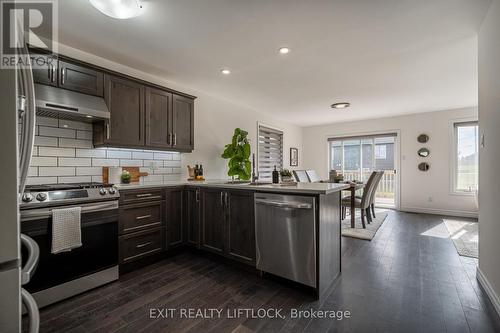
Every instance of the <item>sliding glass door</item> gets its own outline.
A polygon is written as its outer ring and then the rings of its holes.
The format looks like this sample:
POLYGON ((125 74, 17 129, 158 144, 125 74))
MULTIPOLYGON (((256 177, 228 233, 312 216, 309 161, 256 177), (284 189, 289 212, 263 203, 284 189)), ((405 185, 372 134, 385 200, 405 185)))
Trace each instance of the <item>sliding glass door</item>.
POLYGON ((366 182, 373 171, 378 170, 384 170, 384 175, 379 184, 376 194, 376 204, 380 206, 396 207, 396 198, 397 182, 396 171, 397 167, 396 148, 397 143, 395 134, 386 134, 388 135, 338 138, 329 139, 330 147, 330 169, 335 170, 343 175, 345 180, 359 180, 366 182))

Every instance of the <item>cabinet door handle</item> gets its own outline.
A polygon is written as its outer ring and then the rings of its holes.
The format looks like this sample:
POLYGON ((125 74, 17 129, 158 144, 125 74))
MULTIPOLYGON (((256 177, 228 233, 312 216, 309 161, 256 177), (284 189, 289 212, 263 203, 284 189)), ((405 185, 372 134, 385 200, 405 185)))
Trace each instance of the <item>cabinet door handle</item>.
POLYGON ((140 216, 136 217, 136 220, 140 220, 149 218, 153 215, 150 214, 148 215, 140 216))
POLYGON ((174 133, 173 136, 173 145, 176 146, 176 133, 174 133))
POLYGON ((223 208, 224 205, 224 201, 223 196, 224 198, 224 192, 221 191, 220 194, 220 203, 223 208))
POLYGON ((144 243, 136 245, 136 248, 142 248, 151 244, 153 243, 151 242, 148 242, 144 243))
POLYGON ((106 137, 109 141, 110 137, 110 126, 109 122, 110 121, 106 122, 106 137))
POLYGON ((144 194, 137 194, 136 197, 139 198, 149 197, 153 195, 150 193, 146 193, 144 194))
POLYGON ((65 84, 66 68, 63 68, 61 74, 61 85, 64 85, 65 84))
POLYGON ((196 191, 196 202, 199 202, 200 201, 200 197, 199 193, 200 195, 198 188, 196 191))
POLYGON ((51 65, 51 82, 55 82, 56 76, 56 67, 53 65, 51 65))
POLYGON ((228 194, 229 193, 225 192, 225 207, 227 208, 229 207, 228 194))

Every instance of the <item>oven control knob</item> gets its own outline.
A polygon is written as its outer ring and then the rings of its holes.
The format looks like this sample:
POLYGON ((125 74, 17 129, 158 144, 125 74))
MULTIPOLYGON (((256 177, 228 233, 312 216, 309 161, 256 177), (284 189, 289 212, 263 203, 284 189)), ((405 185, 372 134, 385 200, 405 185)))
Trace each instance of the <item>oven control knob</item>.
POLYGON ((99 190, 99 194, 104 195, 107 193, 106 189, 104 188, 100 188, 99 190))
POLYGON ((33 196, 29 193, 24 193, 22 197, 22 201, 25 202, 31 202, 33 200, 33 196))
POLYGON ((109 194, 114 195, 116 193, 116 189, 114 187, 110 187, 108 191, 109 191, 109 194))
POLYGON ((47 198, 47 194, 43 193, 38 193, 36 197, 37 200, 40 201, 45 201, 47 198))

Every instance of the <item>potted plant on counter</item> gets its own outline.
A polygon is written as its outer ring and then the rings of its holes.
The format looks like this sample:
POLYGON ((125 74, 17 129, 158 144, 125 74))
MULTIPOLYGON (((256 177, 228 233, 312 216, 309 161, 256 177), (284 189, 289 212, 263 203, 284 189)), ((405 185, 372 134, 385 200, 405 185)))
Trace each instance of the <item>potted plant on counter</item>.
POLYGON ((228 175, 234 180, 236 176, 238 181, 248 181, 251 177, 251 164, 250 159, 251 149, 248 137, 248 132, 236 127, 233 135, 232 142, 226 145, 223 154, 220 156, 225 159, 229 159, 228 164, 228 175))
POLYGON ((281 181, 285 183, 289 183, 294 182, 294 179, 291 171, 287 169, 283 169, 280 171, 281 181))

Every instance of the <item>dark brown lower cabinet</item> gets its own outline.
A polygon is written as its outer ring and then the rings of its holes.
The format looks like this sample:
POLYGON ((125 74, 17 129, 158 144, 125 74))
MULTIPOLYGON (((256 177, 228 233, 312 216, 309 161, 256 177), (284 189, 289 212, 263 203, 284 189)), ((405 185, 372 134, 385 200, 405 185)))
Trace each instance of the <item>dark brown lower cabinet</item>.
POLYGON ((253 265, 255 262, 255 233, 254 210, 254 201, 253 192, 247 191, 230 190, 202 189, 202 208, 201 212, 202 230, 202 238, 201 247, 210 251, 219 253, 229 258, 253 265))
POLYGON ((166 245, 167 249, 169 249, 182 245, 184 240, 183 237, 183 190, 182 186, 177 188, 170 188, 166 190, 166 245))
POLYGON ((224 191, 216 189, 202 189, 201 192, 202 199, 201 220, 201 247, 206 250, 218 253, 224 253, 224 245, 225 239, 224 235, 225 229, 225 220, 224 191))
POLYGON ((227 235, 227 255, 233 259, 251 264, 255 263, 256 255, 255 233, 254 204, 254 196, 253 192, 245 191, 227 191, 227 225, 228 229, 226 233, 227 235))
POLYGON ((185 211, 184 216, 186 222, 185 225, 185 236, 187 244, 199 248, 200 246, 200 200, 200 188, 192 188, 190 187, 185 190, 185 202, 184 200, 185 205, 183 207, 185 211))

